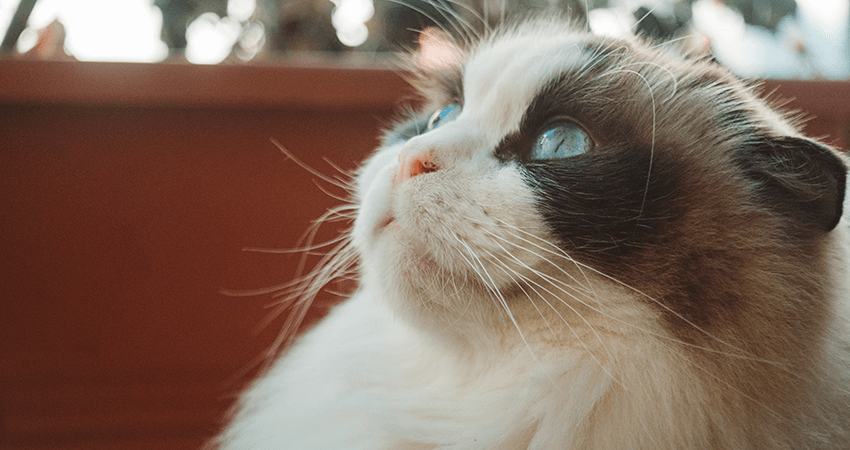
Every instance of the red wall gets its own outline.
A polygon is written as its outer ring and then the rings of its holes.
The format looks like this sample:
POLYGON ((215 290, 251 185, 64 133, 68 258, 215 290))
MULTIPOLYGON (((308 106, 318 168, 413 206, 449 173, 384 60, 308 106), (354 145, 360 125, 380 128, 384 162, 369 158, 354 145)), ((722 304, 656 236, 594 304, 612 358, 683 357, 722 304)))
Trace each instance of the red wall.
MULTIPOLYGON (((286 158, 269 140, 275 138, 300 158, 330 176, 336 173, 322 156, 349 170, 376 145, 378 130, 398 108, 396 101, 409 95, 399 75, 374 68, 146 65, 0 61, 0 444, 0 448, 197 448, 217 430, 237 391, 252 377, 255 360, 272 343, 284 319, 279 317, 257 333, 257 326, 269 313, 270 296, 228 297, 220 289, 258 289, 289 281, 296 270, 298 256, 244 252, 243 247, 293 248, 311 221, 337 202, 314 184, 317 179, 286 158)), ((781 83, 780 96, 797 98, 795 105, 820 116, 809 130, 846 145, 850 92, 847 83, 781 83)), ((310 319, 315 320, 334 299, 326 294, 310 319)), ((328 224, 325 237, 333 237, 346 224, 328 224)))
MULTIPOLYGON (((255 329, 269 313, 270 295, 240 298, 222 295, 219 290, 264 288, 290 280, 296 269, 298 256, 245 253, 242 247, 293 248, 312 220, 337 203, 313 183, 317 179, 286 158, 269 140, 276 139, 301 159, 329 175, 337 174, 321 157, 349 169, 377 145, 377 129, 386 122, 407 87, 397 75, 386 71, 241 67, 161 66, 6 62, 0 65, 0 276, 0 443, 6 448, 115 448, 118 440, 123 448, 196 448, 213 433, 242 384, 250 379, 252 363, 275 337, 283 321, 280 317, 256 335, 255 329)), ((346 224, 328 224, 327 238, 346 224)), ((333 193, 344 193, 319 182, 333 193)))

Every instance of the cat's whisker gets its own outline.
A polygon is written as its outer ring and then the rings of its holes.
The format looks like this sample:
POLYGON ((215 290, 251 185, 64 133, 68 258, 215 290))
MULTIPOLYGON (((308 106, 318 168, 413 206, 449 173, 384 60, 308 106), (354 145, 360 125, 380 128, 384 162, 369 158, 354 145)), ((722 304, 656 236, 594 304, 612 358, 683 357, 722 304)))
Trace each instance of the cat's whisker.
POLYGON ((346 190, 354 191, 355 187, 353 183, 353 175, 352 171, 348 170, 342 168, 332 161, 329 157, 323 156, 322 160, 332 168, 338 172, 339 172, 339 175, 334 176, 334 179, 350 187, 346 190))
MULTIPOLYGON (((445 274, 446 270, 441 267, 439 269, 439 274, 433 278, 430 282, 430 286, 425 291, 435 291, 428 298, 423 300, 424 302, 429 303, 434 303, 439 301, 437 300, 443 297, 447 287, 447 283, 445 283, 445 274), (439 285, 439 289, 432 289, 433 287, 439 285)), ((453 274, 450 273, 453 281, 453 274)), ((456 289, 455 298, 458 291, 456 289)), ((424 255, 422 258, 426 258, 424 255)))
MULTIPOLYGON (((247 297, 274 294, 278 296, 285 295, 289 292, 299 289, 299 287, 311 279, 311 274, 301 276, 296 276, 288 282, 264 288, 254 289, 220 289, 219 292, 223 295, 234 297, 247 297)), ((318 252, 314 251, 336 244, 350 242, 350 237, 344 234, 319 244, 291 249, 273 249, 249 247, 244 247, 241 251, 274 254, 280 254, 303 253, 312 256, 325 255, 328 253, 318 252)), ((331 253, 337 251, 332 249, 331 253)))
MULTIPOLYGON (((668 306, 639 290, 608 275, 589 266, 582 264, 585 268, 629 289, 656 304, 701 333, 711 339, 736 351, 742 352, 739 354, 726 352, 708 347, 698 345, 653 332, 649 330, 627 322, 598 310, 595 310, 601 314, 605 314, 612 319, 648 334, 688 347, 716 354, 743 360, 767 364, 783 371, 798 378, 799 376, 779 362, 757 357, 751 353, 712 334, 697 325, 672 309, 668 306)), ((592 309, 591 305, 585 305, 592 309)))
MULTIPOLYGON (((455 45, 460 45, 456 36, 460 36, 464 41, 464 47, 470 43, 469 38, 457 24, 450 20, 448 22, 451 27, 457 32, 453 33, 444 26, 441 21, 429 14, 424 10, 402 0, 386 0, 388 1, 410 9, 420 14, 432 22, 437 27, 441 30, 453 41, 455 45)), ((446 17, 444 12, 435 7, 441 16, 446 17)), ((419 30, 420 33, 431 36, 426 30, 419 30)), ((435 6, 432 3, 431 6, 435 6)))
MULTIPOLYGON (((354 212, 358 211, 358 206, 348 203, 348 199, 341 198, 329 192, 317 183, 320 190, 331 197, 344 202, 344 204, 330 209, 312 223, 298 241, 295 246, 307 250, 302 252, 294 277, 294 282, 279 289, 274 297, 289 295, 292 291, 301 292, 300 297, 305 299, 305 295, 316 295, 327 282, 334 277, 308 275, 304 277, 301 276, 306 266, 308 257, 312 255, 312 250, 323 248, 321 244, 315 248, 312 244, 321 225, 326 222, 339 219, 352 218, 342 213, 347 211, 354 212), (310 288, 306 286, 315 286, 319 282, 321 286, 310 288), (306 241, 305 245, 301 244, 306 241)), ((351 193, 353 187, 351 183, 329 177, 310 166, 298 158, 277 141, 272 138, 271 142, 287 157, 309 173, 330 184, 351 193)), ((343 248, 342 244, 348 245, 347 239, 329 241, 343 243, 330 252, 335 255, 341 255, 344 248, 349 250, 345 257, 355 261, 358 255, 348 246, 343 248)), ((339 268, 336 264, 326 265, 331 260, 326 257, 316 264, 320 274, 332 270, 328 268, 339 268)), ((299 325, 310 304, 302 308, 304 312, 293 316, 299 325)), ((297 324, 293 326, 285 324, 283 334, 289 334, 288 329, 297 328, 297 324)), ((276 342, 273 348, 275 352, 281 343, 276 342)), ((337 170, 345 174, 338 166, 331 164, 337 170)))
MULTIPOLYGON (((590 305, 578 298, 574 293, 566 291, 566 288, 589 297, 591 294, 597 304, 604 306, 594 291, 582 289, 578 289, 573 285, 563 280, 558 279, 532 267, 518 258, 503 246, 497 242, 496 244, 508 255, 528 271, 554 285, 557 283, 562 286, 555 286, 563 293, 578 301, 584 305, 590 307, 590 305)), ((535 254, 539 258, 566 275, 575 282, 578 282, 559 266, 552 261, 540 255, 535 254)), ((493 234, 493 236, 502 241, 519 248, 521 250, 530 252, 528 248, 504 238, 493 234)))
MULTIPOLYGON (((732 353, 698 345, 677 339, 634 324, 612 315, 588 303, 562 287, 576 289, 563 281, 541 272, 525 265, 531 272, 552 284, 554 288, 595 312, 605 317, 649 335, 681 345, 703 351, 728 357, 771 365, 794 376, 799 376, 778 362, 756 357, 740 348, 724 341, 697 327, 679 315, 679 318, 685 321, 707 336, 741 353, 732 353)), ((572 263, 601 275, 635 292, 664 307, 666 306, 644 293, 586 265, 578 262, 567 256, 552 252, 556 256, 563 257, 572 263)), ((503 241, 522 248, 517 244, 502 238, 503 241)), ((602 307, 603 303, 596 297, 596 302, 602 307)), ((552 295, 564 302, 565 301, 552 292, 552 295)), ((517 230, 525 232, 517 227, 517 230)))
POLYGON ((684 41, 699 36, 695 33, 691 34, 685 35, 679 37, 663 41, 658 43, 651 46, 651 48, 656 49, 666 46, 674 45, 682 41, 684 41))
POLYGON ((331 281, 345 275, 356 262, 357 254, 347 239, 325 256, 311 273, 299 279, 295 286, 289 290, 285 298, 277 300, 269 306, 274 308, 255 328, 256 333, 268 326, 271 322, 285 311, 290 311, 274 340, 265 352, 267 359, 265 370, 276 356, 295 339, 297 330, 301 324, 319 292, 331 281))
POLYGON ((500 302, 496 304, 501 304, 505 307, 507 307, 500 293, 496 284, 486 271, 486 269, 480 259, 468 245, 454 233, 452 233, 453 237, 462 245, 471 259, 467 258, 462 251, 461 255, 468 265, 478 276, 488 292, 498 294, 500 302), (482 275, 482 270, 486 276, 482 275))
POLYGON ((655 5, 653 6, 642 16, 632 25, 630 30, 633 34, 634 33, 638 26, 648 17, 653 14, 653 13, 658 7, 661 3, 661 0, 657 1, 655 5))
POLYGON ((497 285, 473 250, 461 239, 456 234, 452 233, 455 239, 465 248, 469 255, 476 263, 473 263, 464 256, 461 251, 461 255, 470 265, 470 266, 480 278, 492 300, 501 306, 504 310, 516 329, 521 339, 535 361, 539 364, 539 360, 528 342, 507 302, 500 291, 497 285), (481 273, 483 272, 486 276, 486 279, 481 273))
MULTIPOLYGON (((564 342, 559 338, 546 317, 523 286, 523 284, 516 280, 506 269, 510 269, 498 260, 497 259, 498 264, 494 266, 500 269, 504 273, 513 281, 514 285, 520 289, 532 305, 549 330, 552 335, 553 341, 559 343, 559 345, 564 346, 564 342)), ((541 363, 526 342, 526 347, 537 364, 541 363)), ((560 387, 547 373, 547 377, 556 389, 560 389, 560 387)), ((577 339, 581 342, 581 340, 569 324, 565 320, 565 325, 573 332, 577 339)), ((545 300, 542 295, 538 293, 534 287, 526 284, 531 289, 541 298, 545 300)), ((588 349, 588 353, 593 357, 592 353, 588 349)))
POLYGON ((304 292, 312 289, 314 292, 318 292, 321 288, 318 284, 324 281, 329 281, 336 273, 340 273, 356 260, 356 253, 349 239, 346 239, 341 241, 332 249, 327 253, 314 265, 315 269, 306 275, 295 278, 299 282, 288 290, 275 295, 274 297, 279 297, 293 293, 300 295, 304 292))
POLYGON ((349 192, 351 191, 351 186, 349 183, 341 182, 324 174, 310 166, 294 155, 275 139, 271 139, 271 141, 286 157, 294 162, 309 173, 326 182, 332 185, 349 192))
POLYGON ((290 305, 293 301, 316 295, 332 280, 349 273, 349 270, 354 263, 352 258, 355 254, 349 243, 344 243, 337 248, 334 253, 330 253, 316 264, 316 268, 309 274, 300 278, 297 284, 283 291, 277 292, 271 296, 277 300, 269 306, 290 305))
POLYGON ((220 289, 219 293, 226 296, 233 297, 249 297, 266 295, 283 291, 301 282, 299 278, 288 282, 264 288, 248 289, 220 289))
POLYGON ((340 196, 332 193, 329 191, 316 180, 312 180, 315 186, 325 194, 329 197, 330 197, 338 201, 345 202, 351 201, 349 200, 351 199, 344 197, 340 196))
POLYGON ((257 247, 244 247, 240 250, 247 252, 273 254, 282 254, 305 253, 309 254, 312 256, 320 253, 312 253, 318 250, 325 248, 337 243, 348 239, 348 236, 341 235, 329 240, 318 244, 314 244, 310 246, 286 249, 263 248, 257 247))
POLYGON ((604 48, 594 49, 594 51, 588 56, 587 61, 584 62, 582 66, 577 69, 574 76, 576 80, 580 80, 592 71, 594 68, 599 66, 604 60, 603 56, 603 52, 609 48, 610 48, 610 45, 604 48))
POLYGON ((500 264, 496 266, 511 279, 516 287, 522 291, 525 296, 530 302, 538 313, 538 314, 544 322, 551 333, 553 341, 557 342, 560 340, 557 333, 554 330, 551 325, 537 305, 533 300, 526 290, 526 287, 532 290, 538 297, 543 298, 542 294, 539 293, 534 286, 519 281, 509 272, 520 275, 513 270, 508 271, 509 267, 500 261, 496 261, 500 264))
MULTIPOLYGON (((322 224, 330 221, 334 221, 338 219, 343 211, 350 211, 354 212, 359 211, 359 207, 352 204, 346 204, 335 207, 328 210, 312 223, 296 243, 296 247, 311 247, 314 240, 322 224), (302 245, 305 241, 307 243, 302 245)), ((306 265, 307 259, 310 255, 306 253, 303 253, 295 272, 295 278, 301 276, 306 265)))
POLYGON ((643 80, 647 87, 650 95, 652 115, 651 138, 651 143, 649 161, 647 170, 646 181, 643 198, 641 204, 640 209, 636 218, 637 220, 643 215, 643 211, 645 206, 650 184, 652 169, 655 151, 656 127, 657 123, 656 122, 656 105, 652 85, 644 75, 636 71, 628 69, 616 69, 603 75, 612 75, 618 73, 630 73, 635 75, 643 80))
MULTIPOLYGON (((588 293, 592 292, 591 286, 586 287, 568 272, 560 266, 541 255, 526 247, 521 246, 503 237, 484 228, 482 230, 488 234, 499 240, 518 247, 523 250, 539 258, 558 270, 577 284, 579 286, 570 285, 571 288, 584 293, 588 293)), ((518 239, 525 240, 520 237, 513 235, 518 239)), ((525 241, 530 244, 535 245, 531 241, 525 241)), ((541 250, 545 250, 542 247, 541 250)), ((585 277, 586 281, 587 277, 585 277)))
MULTIPOLYGON (((497 263, 496 267, 502 269, 514 282, 521 289, 522 284, 518 282, 510 273, 512 273, 518 277, 544 301, 561 320, 588 354, 612 380, 622 385, 595 355, 586 344, 566 318, 533 286, 536 286, 557 299, 557 295, 547 289, 527 276, 521 274, 501 261, 490 252, 485 250, 486 253, 497 263)), ((568 308, 580 319, 582 320, 595 336, 606 353, 611 360, 614 360, 604 341, 593 326, 584 318, 582 314, 566 302, 561 302, 568 308)), ((505 253, 528 270, 533 271, 530 267, 523 263, 504 248, 500 246, 505 253)), ((532 301, 532 303, 548 326, 549 324, 542 313, 532 301)))
MULTIPOLYGON (((529 268, 534 274, 549 282, 552 286, 563 294, 578 302, 592 311, 612 320, 652 336, 674 343, 706 352, 728 357, 771 365, 795 377, 799 377, 799 375, 795 374, 778 362, 746 355, 726 352, 676 339, 666 335, 655 332, 612 315, 598 308, 591 305, 572 293, 563 289, 559 284, 564 285, 564 282, 541 272, 529 268)), ((546 290, 566 306, 571 308, 566 301, 556 294, 546 290)), ((733 346, 734 349, 745 353, 742 349, 733 346)))
MULTIPOLYGON (((437 1, 432 3, 433 6, 440 11, 444 18, 451 22, 456 22, 461 26, 466 33, 462 33, 467 46, 476 41, 480 41, 482 37, 481 33, 467 20, 457 11, 442 2, 437 1)), ((449 4, 453 3, 457 4, 459 3, 449 0, 445 3, 449 4)))
MULTIPOLYGON (((464 309, 457 316, 454 320, 446 325, 439 333, 441 334, 452 329, 456 324, 460 322, 469 310, 473 302, 472 299, 466 299, 466 305, 464 309)), ((466 284, 466 281, 464 281, 464 285, 458 288, 455 282, 454 274, 450 272, 452 284, 455 288, 454 296, 457 298, 460 291, 466 284)))
POLYGON ((481 23, 483 30, 475 35, 480 39, 484 36, 492 34, 493 31, 488 22, 486 18, 486 6, 488 2, 484 2, 485 9, 483 14, 479 12, 470 6, 465 3, 458 0, 448 0, 449 3, 456 5, 464 9, 469 13, 477 20, 481 23))
MULTIPOLYGON (((580 299, 574 294, 565 290, 565 288, 586 295, 592 294, 598 304, 602 307, 602 304, 595 292, 591 290, 579 289, 575 286, 544 273, 532 267, 517 257, 500 243, 495 242, 503 252, 516 262, 520 266, 529 272, 547 281, 563 293, 579 302, 583 305, 590 307, 590 305, 580 299), (562 285, 558 287, 555 283, 562 285)), ((542 261, 544 261, 570 278, 574 282, 579 283, 558 265, 546 258, 532 252, 527 248, 493 233, 489 233, 494 237, 503 242, 505 242, 522 250, 532 253, 542 261)), ((585 321, 589 328, 594 328, 570 305, 564 304, 569 308, 577 315, 585 321)), ((600 336, 593 330, 597 338, 604 347, 604 342, 600 336)), ((546 290, 550 294, 554 297, 559 298, 556 294, 546 290)))
MULTIPOLYGON (((563 258, 572 263, 579 271, 584 278, 587 287, 567 272, 563 272, 567 276, 583 289, 592 294, 598 301, 598 297, 595 292, 592 284, 580 265, 562 249, 554 243, 548 241, 534 234, 513 225, 501 219, 496 219, 501 225, 520 232, 545 244, 551 248, 546 248, 518 235, 511 233, 511 236, 533 246, 538 249, 547 253, 563 258)), ((563 270, 560 266, 540 255, 533 253, 555 267, 563 270)), ((508 240, 506 241, 513 245, 518 245, 508 240)), ((496 238, 505 239, 496 235, 496 238)), ((527 248, 523 248, 527 251, 532 252, 527 248)))
POLYGON ((674 73, 667 67, 657 63, 646 61, 639 62, 624 64, 620 65, 619 68, 641 65, 649 65, 654 66, 666 72, 670 77, 673 84, 672 91, 670 95, 666 99, 661 102, 666 103, 675 97, 678 87, 678 80, 674 73))

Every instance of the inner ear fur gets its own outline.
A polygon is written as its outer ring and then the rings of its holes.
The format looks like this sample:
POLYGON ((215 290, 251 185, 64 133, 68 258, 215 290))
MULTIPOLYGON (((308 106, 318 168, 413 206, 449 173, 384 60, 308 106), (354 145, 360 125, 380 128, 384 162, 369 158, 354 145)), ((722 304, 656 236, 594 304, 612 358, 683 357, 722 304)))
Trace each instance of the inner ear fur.
POLYGON ((805 226, 829 232, 837 225, 842 216, 847 173, 847 167, 844 160, 835 150, 807 138, 790 136, 764 138, 746 150, 742 163, 746 176, 756 182, 760 198, 775 210, 805 226))

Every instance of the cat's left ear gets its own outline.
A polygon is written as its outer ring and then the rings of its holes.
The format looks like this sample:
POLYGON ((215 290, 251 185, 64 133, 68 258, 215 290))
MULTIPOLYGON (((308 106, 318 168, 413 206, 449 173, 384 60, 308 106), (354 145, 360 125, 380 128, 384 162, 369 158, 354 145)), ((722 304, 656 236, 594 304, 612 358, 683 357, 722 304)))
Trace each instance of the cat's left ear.
POLYGON ((848 169, 843 158, 834 150, 813 140, 794 136, 769 137, 760 141, 752 147, 745 157, 743 164, 747 176, 758 183, 757 190, 761 196, 773 209, 793 218, 805 225, 828 232, 837 225, 842 215, 848 169))

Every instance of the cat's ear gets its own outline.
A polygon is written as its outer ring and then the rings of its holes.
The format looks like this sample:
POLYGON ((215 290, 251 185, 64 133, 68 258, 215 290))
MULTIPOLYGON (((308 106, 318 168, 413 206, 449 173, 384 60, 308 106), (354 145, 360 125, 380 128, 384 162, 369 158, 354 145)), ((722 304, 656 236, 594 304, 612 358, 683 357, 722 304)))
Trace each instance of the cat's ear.
POLYGON ((804 225, 825 231, 830 231, 837 225, 842 215, 847 174, 847 167, 843 158, 830 148, 810 139, 792 136, 780 136, 761 140, 748 151, 743 162, 747 176, 758 183, 757 189, 763 199, 775 210, 795 219, 804 225))
POLYGON ((460 65, 463 59, 463 51, 449 35, 433 27, 430 27, 423 30, 419 36, 419 50, 417 54, 415 63, 419 69, 430 71, 435 71, 452 68, 460 65))

